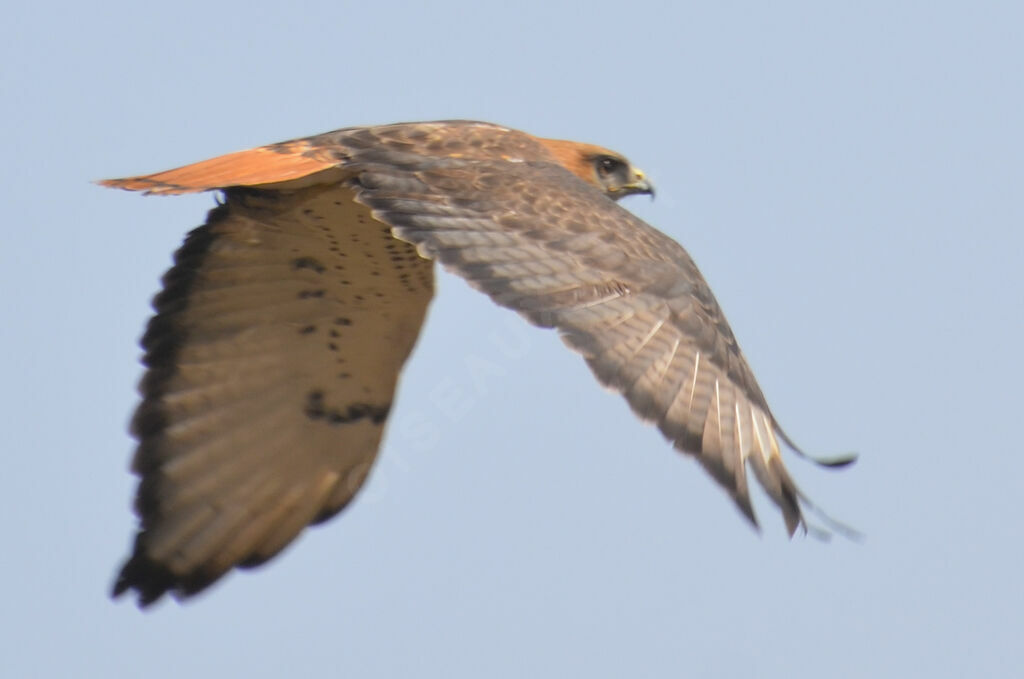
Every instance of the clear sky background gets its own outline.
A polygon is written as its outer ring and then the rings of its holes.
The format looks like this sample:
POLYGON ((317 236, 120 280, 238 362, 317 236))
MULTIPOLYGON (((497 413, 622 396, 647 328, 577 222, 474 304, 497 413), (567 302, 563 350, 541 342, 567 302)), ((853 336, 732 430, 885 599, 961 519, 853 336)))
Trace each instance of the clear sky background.
POLYGON ((0 675, 7 677, 129 676, 508 677, 540 676, 1007 677, 1024 663, 1021 393, 1024 293, 1024 11, 1019 3, 867 2, 494 3, 208 3, 12 3, 0 23, 0 119, 3 246, 0 250, 2 404, 0 675), (753 532, 711 480, 597 383, 552 332, 535 329, 447 274, 405 378, 372 481, 354 505, 260 570, 237 573, 185 606, 169 600, 145 613, 106 594, 133 535, 130 418, 140 374, 138 342, 160 277, 186 231, 201 222, 214 197, 149 198, 98 188, 89 180, 165 169, 230 151, 353 125, 453 117, 489 120, 543 135, 598 143, 625 153, 655 180, 659 198, 626 200, 625 206, 685 244, 709 279, 781 423, 809 452, 862 454, 854 469, 831 473, 791 458, 796 479, 820 505, 868 534, 863 544, 787 537, 777 512, 758 496, 763 534, 753 532))

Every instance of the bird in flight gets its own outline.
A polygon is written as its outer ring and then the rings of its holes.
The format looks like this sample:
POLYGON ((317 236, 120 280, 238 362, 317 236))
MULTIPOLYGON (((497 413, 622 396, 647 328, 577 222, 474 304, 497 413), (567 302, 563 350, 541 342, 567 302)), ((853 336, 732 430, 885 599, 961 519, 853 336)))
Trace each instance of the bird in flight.
MULTIPOLYGON (((377 455, 400 373, 417 339, 433 292, 435 260, 505 307, 541 327, 556 328, 567 346, 582 355, 600 382, 622 394, 638 417, 655 424, 677 450, 695 457, 756 527, 746 479, 748 468, 780 510, 790 535, 807 525, 801 509, 815 509, 793 482, 780 456, 780 440, 799 452, 778 425, 710 289, 683 247, 616 204, 622 196, 654 193, 648 178, 619 153, 589 144, 541 138, 497 125, 467 120, 349 128, 230 154, 156 174, 101 181, 106 186, 155 194, 176 194, 220 190, 224 197, 177 250, 141 342, 146 369, 131 429, 138 442, 132 469, 140 477, 135 506, 140 522, 132 553, 114 583, 114 596, 134 588, 143 607, 169 592, 180 599, 201 591, 235 567, 252 567, 271 559, 311 524, 329 519, 354 499, 377 455)), ((815 461, 840 467, 852 458, 815 461)))

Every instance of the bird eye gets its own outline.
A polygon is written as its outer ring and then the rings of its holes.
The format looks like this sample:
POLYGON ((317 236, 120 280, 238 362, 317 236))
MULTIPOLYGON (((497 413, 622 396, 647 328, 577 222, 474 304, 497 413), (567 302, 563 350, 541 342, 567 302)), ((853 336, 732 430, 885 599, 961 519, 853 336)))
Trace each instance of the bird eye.
POLYGON ((601 156, 596 159, 596 167, 598 174, 602 177, 606 177, 619 169, 623 164, 620 160, 607 156, 601 156))

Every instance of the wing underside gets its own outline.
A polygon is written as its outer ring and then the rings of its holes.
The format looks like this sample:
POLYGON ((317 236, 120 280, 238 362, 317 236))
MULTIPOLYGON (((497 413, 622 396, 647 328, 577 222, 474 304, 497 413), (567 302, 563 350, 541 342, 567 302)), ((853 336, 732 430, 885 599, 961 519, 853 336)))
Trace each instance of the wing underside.
POLYGON ((136 587, 144 604, 171 588, 184 595, 202 589, 236 564, 255 565, 275 555, 309 524, 337 513, 359 489, 374 460, 393 399, 398 375, 418 335, 433 290, 432 265, 351 200, 351 194, 335 186, 310 188, 284 193, 236 189, 185 242, 154 303, 156 313, 143 339, 147 372, 140 386, 144 399, 135 416, 132 431, 140 441, 133 467, 142 477, 136 505, 142 524, 132 559, 125 565, 115 591, 136 587))

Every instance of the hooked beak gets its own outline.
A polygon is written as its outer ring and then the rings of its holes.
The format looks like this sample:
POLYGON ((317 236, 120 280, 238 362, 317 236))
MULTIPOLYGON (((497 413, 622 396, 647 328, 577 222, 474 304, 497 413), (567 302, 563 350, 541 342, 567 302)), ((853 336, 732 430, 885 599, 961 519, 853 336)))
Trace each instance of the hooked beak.
POLYGON ((619 198, 629 195, 640 194, 645 194, 650 195, 653 201, 655 194, 655 190, 653 185, 647 178, 644 172, 638 169, 633 169, 633 181, 628 184, 623 185, 619 190, 620 194, 616 197, 619 198))

